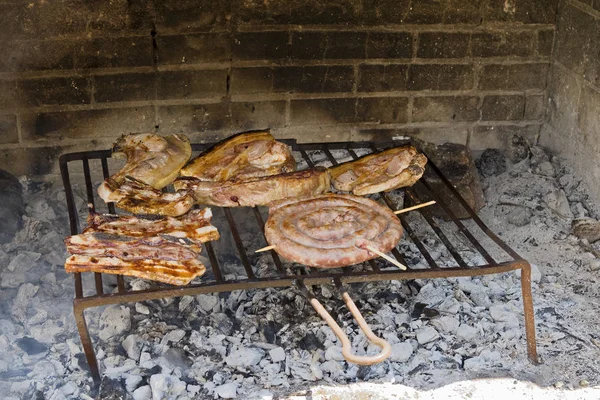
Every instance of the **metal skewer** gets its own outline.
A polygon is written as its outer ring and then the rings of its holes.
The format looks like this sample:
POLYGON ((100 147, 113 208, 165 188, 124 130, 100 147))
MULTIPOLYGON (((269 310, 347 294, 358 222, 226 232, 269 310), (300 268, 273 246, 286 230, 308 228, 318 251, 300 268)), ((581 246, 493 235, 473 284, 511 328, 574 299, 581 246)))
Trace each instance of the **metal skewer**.
POLYGON ((400 263, 398 261, 391 257, 370 246, 366 245, 365 248, 370 251, 378 255, 403 270, 407 270, 407 267, 400 263))

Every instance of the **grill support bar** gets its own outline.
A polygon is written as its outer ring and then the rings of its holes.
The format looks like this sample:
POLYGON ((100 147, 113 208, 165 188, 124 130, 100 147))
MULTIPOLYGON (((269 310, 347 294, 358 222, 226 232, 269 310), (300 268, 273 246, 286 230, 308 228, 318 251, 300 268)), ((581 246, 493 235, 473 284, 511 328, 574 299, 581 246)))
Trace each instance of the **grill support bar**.
MULTIPOLYGON (((118 293, 104 293, 102 286, 102 274, 96 274, 95 283, 96 295, 84 296, 83 284, 81 273, 74 274, 75 291, 74 314, 91 375, 95 383, 99 384, 101 376, 93 345, 86 321, 85 312, 87 308, 160 299, 164 298, 252 289, 313 286, 337 282, 345 284, 392 280, 404 280, 476 276, 502 273, 521 269, 521 281, 528 357, 533 364, 538 362, 536 345, 533 303, 531 288, 531 266, 487 228, 456 190, 432 162, 428 164, 471 216, 477 226, 505 252, 512 257, 511 261, 496 263, 483 246, 455 216, 427 182, 421 182, 455 224, 486 260, 489 264, 478 266, 440 267, 417 236, 404 215, 399 216, 409 239, 416 245, 429 266, 423 269, 410 268, 406 271, 380 269, 375 262, 369 263, 371 270, 362 271, 301 269, 290 274, 282 264, 277 254, 270 251, 277 275, 263 278, 256 276, 249 261, 246 250, 231 211, 225 208, 225 215, 248 279, 224 280, 214 248, 210 242, 205 244, 215 279, 199 284, 177 287, 173 286, 137 291, 126 290, 124 276, 117 276, 118 293)), ((94 193, 89 162, 98 159, 101 163, 102 174, 106 178, 109 174, 107 159, 111 155, 109 150, 64 154, 59 160, 62 179, 65 189, 71 234, 79 233, 80 222, 74 199, 68 164, 74 161, 82 161, 88 203, 94 203, 94 193)), ((372 143, 357 142, 333 143, 317 143, 298 145, 292 140, 284 141, 302 155, 310 168, 316 165, 307 152, 321 150, 330 162, 337 163, 330 150, 346 150, 353 159, 358 158, 353 149, 375 147, 372 143)), ((253 212, 259 229, 264 233, 264 221, 258 209, 254 207, 253 212)), ((392 209, 398 208, 386 193, 381 193, 382 199, 392 209)), ((442 232, 430 217, 425 219, 435 233, 442 232)), ((404 264, 406 263, 399 251, 395 248, 391 253, 404 264)), ((210 145, 193 145, 194 151, 205 150, 210 145)), ((405 195, 405 200, 420 201, 412 191, 411 196, 405 195)), ((378 145, 382 147, 396 146, 403 143, 390 142, 378 145)), ((442 241, 446 248, 453 245, 447 239, 442 241)), ((114 212, 114 204, 108 204, 109 211, 114 212)), ((453 256, 459 253, 453 247, 453 256)))

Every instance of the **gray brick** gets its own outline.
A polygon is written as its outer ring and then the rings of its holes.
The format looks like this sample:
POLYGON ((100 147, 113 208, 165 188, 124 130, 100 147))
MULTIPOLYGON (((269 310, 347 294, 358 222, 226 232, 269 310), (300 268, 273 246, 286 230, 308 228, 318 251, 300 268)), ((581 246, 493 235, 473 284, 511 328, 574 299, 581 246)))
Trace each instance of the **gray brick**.
POLYGON ((527 57, 533 55, 534 32, 518 32, 486 33, 473 33, 471 41, 472 57, 490 57, 513 56, 527 57))
POLYGON ((290 24, 290 10, 289 3, 284 1, 278 2, 265 2, 261 0, 234 0, 232 3, 232 9, 238 22, 243 25, 260 25, 283 24, 290 24))
POLYGON ((18 83, 20 101, 22 105, 30 106, 76 104, 81 104, 90 103, 91 99, 91 88, 87 78, 64 78, 44 78, 21 80, 18 83))
POLYGON ((525 109, 524 120, 537 120, 542 118, 544 114, 545 95, 527 95, 525 101, 525 109))
POLYGON ((164 0, 162 1, 153 2, 156 14, 156 28, 158 32, 196 32, 202 30, 207 30, 225 27, 228 22, 229 16, 231 12, 231 3, 226 1, 215 2, 211 0, 164 0))
POLYGON ((53 172, 57 172, 58 168, 58 158, 60 154, 68 152, 70 148, 69 146, 56 146, 52 147, 37 147, 10 149, 5 149, 0 152, 0 169, 4 169, 17 176, 25 175, 32 176, 37 176, 46 175, 53 172))
POLYGON ((375 98, 359 98, 357 105, 357 122, 363 122, 392 123, 404 123, 408 121, 408 98, 402 97, 379 97, 375 98))
POLYGON ((220 62, 229 61, 231 57, 231 38, 229 34, 221 33, 197 33, 199 34, 176 35, 163 36, 158 34, 157 40, 159 64, 163 65, 168 64, 193 64, 205 62, 220 62))
POLYGON ((404 136, 413 137, 420 140, 438 145, 448 142, 466 144, 468 133, 468 128, 460 125, 451 125, 453 126, 435 127, 404 128, 382 129, 384 128, 369 129, 360 129, 357 140, 379 140, 392 139, 393 137, 404 136))
POLYGON ((19 96, 19 92, 17 86, 17 81, 13 80, 4 80, 0 79, 0 109, 15 108, 21 106, 19 96))
POLYGON ((460 58, 468 56, 469 46, 470 34, 466 33, 431 32, 430 32, 419 33, 419 45, 417 51, 417 57, 424 58, 460 58))
POLYGON ((482 89, 495 89, 516 90, 539 89, 544 89, 546 85, 548 67, 548 63, 531 63, 529 64, 511 64, 507 65, 497 64, 484 65, 481 72, 478 88, 482 89))
POLYGON ((580 137, 588 143, 585 144, 592 146, 596 152, 600 150, 600 140, 597 134, 600 123, 600 91, 587 86, 583 86, 581 94, 581 98, 579 100, 579 110, 577 122, 577 128, 582 133, 580 137))
POLYGON ((397 91, 406 90, 407 86, 407 77, 408 65, 361 65, 359 68, 359 76, 358 91, 361 92, 388 91, 397 91))
POLYGON ((181 71, 164 71, 158 73, 158 78, 157 93, 158 99, 180 99, 205 98, 219 96, 225 96, 227 88, 227 70, 202 70, 198 71, 194 70, 185 71, 181 71))
POLYGON ((292 59, 361 59, 365 58, 366 52, 366 32, 295 32, 292 34, 291 55, 292 59))
POLYGON ((473 68, 471 65, 453 64, 432 64, 422 65, 414 64, 409 66, 408 90, 467 90, 472 88, 473 84, 473 68))
POLYGON ((155 99, 156 87, 156 73, 123 73, 125 74, 107 75, 98 76, 94 77, 94 98, 96 102, 138 101, 151 100, 155 99))
POLYGON ((252 130, 272 128, 276 128, 285 126, 285 111, 286 105, 285 101, 259 101, 255 102, 235 102, 231 104, 231 129, 238 132, 252 130))
POLYGON ((557 131, 568 136, 573 130, 575 125, 578 112, 578 100, 581 94, 581 83, 573 74, 567 73, 557 67, 553 67, 549 79, 547 110, 546 109, 548 123, 557 131))
POLYGON ((291 112, 291 124, 298 125, 325 125, 339 123, 348 123, 355 122, 356 118, 355 113, 355 109, 356 99, 352 98, 339 98, 333 99, 292 100, 290 104, 291 112))
POLYGON ((327 25, 336 24, 358 24, 360 20, 361 14, 363 9, 361 0, 308 0, 306 1, 292 1, 286 2, 290 8, 290 23, 302 25, 311 24, 323 24, 327 25))
POLYGON ((75 138, 82 138, 91 139, 103 137, 114 138, 124 134, 150 132, 154 130, 154 108, 150 106, 130 108, 87 110, 63 112, 39 113, 33 113, 22 115, 22 135, 24 140, 75 138))
POLYGON ((60 2, 56 1, 36 2, 13 2, 0 4, 0 25, 5 33, 9 33, 11 39, 34 39, 63 37, 67 35, 80 36, 85 35, 88 16, 86 4, 81 0, 66 0, 60 2))
POLYGON ((229 124, 229 106, 225 103, 217 103, 215 104, 181 105, 171 106, 162 106, 158 108, 159 124, 159 132, 166 134, 169 133, 181 133, 188 134, 213 130, 219 130, 226 129, 229 124))
POLYGON ((231 91, 232 95, 243 94, 271 93, 273 89, 273 72, 271 68, 267 67, 254 68, 250 67, 248 68, 235 68, 232 70, 231 85, 231 91))
POLYGON ((498 96, 488 96, 484 97, 481 109, 482 116, 482 120, 492 121, 511 120, 519 120, 523 119, 525 103, 524 95, 500 95, 498 96))
POLYGON ((534 0, 523 0, 516 2, 508 3, 504 0, 488 0, 483 7, 483 21, 488 23, 497 22, 519 22, 527 24, 555 24, 558 5, 558 0, 548 0, 544 1, 534 0))
POLYGON ((150 2, 143 0, 112 0, 107 2, 102 1, 92 2, 86 2, 86 6, 89 22, 88 29, 95 34, 100 35, 105 35, 110 32, 115 32, 122 35, 126 32, 132 32, 142 30, 149 32, 154 28, 155 13, 154 6, 154 2, 150 2))
POLYGON ((479 120, 480 116, 479 103, 479 98, 467 96, 458 96, 454 97, 444 96, 438 96, 434 97, 418 97, 414 99, 412 113, 412 122, 441 122, 464 121, 474 121, 479 120))
POLYGON ((436 24, 443 23, 443 18, 446 5, 444 1, 438 0, 422 0, 417 2, 411 2, 410 5, 407 9, 404 20, 401 22, 412 24, 436 24))
POLYGON ((557 43, 555 54, 556 59, 562 64, 576 73, 581 74, 584 69, 584 64, 591 40, 597 32, 598 27, 593 16, 575 7, 567 2, 561 10, 556 37, 557 43))
POLYGON ((76 68, 99 68, 153 66, 153 50, 151 36, 147 37, 137 37, 101 38, 85 40, 78 44, 75 55, 75 64, 76 68))
POLYGON ((17 143, 19 142, 17 124, 17 119, 15 115, 0 115, 0 144, 17 143))
POLYGON ((398 24, 402 23, 409 8, 410 2, 409 0, 363 0, 363 22, 367 25, 398 24))
POLYGON ((288 32, 276 31, 271 32, 244 32, 236 34, 234 38, 234 42, 232 51, 234 60, 281 60, 289 58, 290 51, 289 36, 288 32))
POLYGON ((542 30, 538 31, 538 45, 537 43, 538 50, 538 54, 544 56, 550 56, 552 53, 554 42, 554 29, 550 29, 546 30, 542 30))
POLYGON ((16 41, 12 42, 8 42, 3 45, 3 57, 0 57, 0 71, 20 71, 41 70, 64 69, 72 69, 74 65, 75 42, 67 40, 43 40, 45 41, 26 42, 16 41))
POLYGON ((481 12, 483 0, 449 0, 443 16, 443 22, 446 24, 481 24, 482 16, 481 12))
POLYGON ((310 66, 305 67, 283 67, 273 68, 273 92, 306 93, 348 92, 351 92, 354 84, 354 72, 351 66, 310 66))
POLYGON ((366 58, 412 58, 413 50, 413 39, 412 34, 405 32, 369 32, 366 45, 366 58))

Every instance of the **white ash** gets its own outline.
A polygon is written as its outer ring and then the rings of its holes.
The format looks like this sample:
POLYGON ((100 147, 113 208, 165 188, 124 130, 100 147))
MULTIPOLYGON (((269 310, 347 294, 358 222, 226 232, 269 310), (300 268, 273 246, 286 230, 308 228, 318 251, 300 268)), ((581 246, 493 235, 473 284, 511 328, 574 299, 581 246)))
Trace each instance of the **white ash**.
MULTIPOLYGON (((507 172, 484 180, 488 205, 479 213, 489 227, 531 263, 539 351, 543 364, 533 365, 527 361, 519 273, 510 273, 470 278, 461 278, 355 284, 347 288, 375 333, 392 343, 392 358, 378 365, 363 368, 344 361, 338 339, 297 290, 291 288, 240 291, 88 309, 86 315, 104 377, 103 392, 120 390, 135 399, 162 398, 269 398, 323 384, 344 384, 364 381, 401 383, 421 390, 464 379, 502 376, 531 381, 543 386, 559 384, 567 388, 599 384, 597 278, 600 243, 584 243, 570 234, 571 218, 598 218, 577 178, 552 157, 536 151, 533 158, 511 166, 507 172)), ((11 243, 0 246, 0 281, 2 301, 0 308, 0 387, 8 398, 95 398, 72 312, 73 280, 61 267, 66 255, 61 239, 69 233, 64 197, 60 183, 39 185, 22 178, 28 211, 24 227, 11 243)), ((378 347, 370 345, 331 286, 312 288, 351 339, 354 354, 377 354, 378 347)), ((457 266, 455 261, 417 212, 407 216, 439 266, 457 266)), ((464 236, 440 220, 439 225, 469 265, 485 262, 464 236)), ((399 247, 410 266, 423 269, 427 264, 415 245, 405 238, 399 247)), ((233 278, 243 273, 236 255, 223 261, 223 270, 233 278)), ((240 232, 256 249, 266 244, 250 232, 252 223, 240 222, 240 232)), ((83 217, 87 211, 84 185, 75 185, 77 210, 83 217)), ((256 270, 269 268, 267 253, 255 257, 256 270)), ((138 278, 128 281, 138 291, 152 286, 138 278)), ((105 293, 113 292, 116 286, 115 279, 105 278, 105 293)), ((236 247, 231 238, 225 238, 219 246, 236 247)), ((93 276, 86 276, 85 288, 93 287, 93 276)), ((321 153, 319 162, 326 166, 329 160, 321 153)), ((464 225, 476 231, 475 225, 465 220, 464 225)), ((378 261, 380 268, 391 268, 384 262, 378 261)))

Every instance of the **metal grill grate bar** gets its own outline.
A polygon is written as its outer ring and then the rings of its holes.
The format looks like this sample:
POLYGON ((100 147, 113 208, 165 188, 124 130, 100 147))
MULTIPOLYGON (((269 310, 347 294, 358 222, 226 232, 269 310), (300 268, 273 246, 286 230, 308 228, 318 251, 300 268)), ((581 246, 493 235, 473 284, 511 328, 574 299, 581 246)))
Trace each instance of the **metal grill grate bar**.
POLYGON ((237 249, 239 255, 246 273, 249 279, 253 279, 256 278, 251 265, 248 258, 243 242, 240 237, 239 232, 231 211, 229 208, 223 208, 225 215, 230 227, 237 249))

